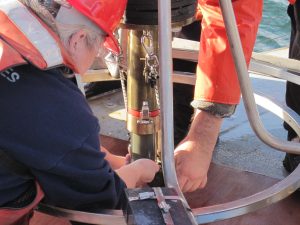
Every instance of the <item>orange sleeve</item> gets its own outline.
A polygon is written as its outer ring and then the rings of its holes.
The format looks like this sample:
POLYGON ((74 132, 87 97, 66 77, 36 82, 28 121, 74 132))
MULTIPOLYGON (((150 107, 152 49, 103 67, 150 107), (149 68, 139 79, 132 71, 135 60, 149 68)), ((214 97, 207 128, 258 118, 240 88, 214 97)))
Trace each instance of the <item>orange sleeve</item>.
POLYGON ((200 4, 198 1, 197 5, 196 14, 195 15, 195 19, 201 21, 203 16, 201 10, 200 4))
POLYGON ((291 4, 295 4, 296 0, 289 0, 290 5, 291 4))
MULTIPOLYGON (((199 100, 227 104, 238 104, 240 99, 240 90, 234 64, 231 53, 219 4, 219 0, 197 0, 203 16, 199 55, 197 71, 197 78, 195 90, 195 100, 199 100)), ((256 38, 259 23, 261 22, 263 0, 232 0, 235 14, 244 52, 247 63, 249 64, 256 38)))

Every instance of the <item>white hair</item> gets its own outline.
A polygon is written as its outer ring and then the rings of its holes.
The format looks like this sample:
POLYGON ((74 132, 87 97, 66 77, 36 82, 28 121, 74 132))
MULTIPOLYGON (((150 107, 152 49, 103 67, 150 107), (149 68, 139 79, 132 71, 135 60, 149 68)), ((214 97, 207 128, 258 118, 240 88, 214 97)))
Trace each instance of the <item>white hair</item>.
MULTIPOLYGON (((99 48, 99 52, 105 52, 103 45, 104 40, 104 36, 84 25, 69 24, 65 24, 57 22, 54 17, 48 9, 38 0, 18 0, 29 8, 42 20, 59 36, 61 41, 65 47, 67 46, 71 37, 78 32, 84 30, 87 34, 85 38, 87 48, 91 49, 95 48, 99 48)), ((63 0, 56 1, 61 4, 64 8, 68 3, 67 1, 63 0)))

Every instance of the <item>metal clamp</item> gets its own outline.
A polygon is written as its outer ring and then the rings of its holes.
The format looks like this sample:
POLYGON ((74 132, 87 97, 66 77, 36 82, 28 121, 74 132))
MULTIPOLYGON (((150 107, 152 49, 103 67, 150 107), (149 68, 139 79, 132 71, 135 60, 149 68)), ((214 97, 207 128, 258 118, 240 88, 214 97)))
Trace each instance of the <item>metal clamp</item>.
POLYGON ((155 198, 155 193, 153 192, 141 192, 143 193, 139 193, 138 196, 133 197, 129 197, 128 200, 131 201, 145 200, 150 199, 155 199, 156 197, 155 198))
POLYGON ((149 105, 147 101, 143 101, 142 109, 140 113, 140 118, 141 119, 137 120, 137 124, 147 125, 152 124, 153 124, 153 120, 150 117, 150 112, 149 105))
POLYGON ((158 205, 161 210, 163 216, 164 222, 168 225, 174 225, 174 223, 171 215, 169 211, 170 211, 171 207, 169 204, 167 204, 165 200, 166 200, 162 192, 161 188, 157 187, 154 187, 153 189, 155 193, 158 205))

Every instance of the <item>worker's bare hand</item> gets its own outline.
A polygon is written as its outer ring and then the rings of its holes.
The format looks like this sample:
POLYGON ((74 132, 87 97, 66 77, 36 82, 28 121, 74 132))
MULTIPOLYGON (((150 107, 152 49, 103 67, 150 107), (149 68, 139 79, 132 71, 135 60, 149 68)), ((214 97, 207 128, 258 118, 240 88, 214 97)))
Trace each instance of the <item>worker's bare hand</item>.
POLYGON ((126 184, 128 188, 142 187, 153 180, 155 175, 159 170, 159 166, 153 161, 148 159, 139 159, 129 164, 124 166, 117 170, 116 171, 126 184))
POLYGON ((131 163, 132 159, 130 154, 128 154, 130 153, 126 154, 125 159, 125 165, 127 165, 131 163))
POLYGON ((207 174, 209 166, 211 161, 213 150, 215 146, 221 124, 223 120, 222 118, 219 118, 211 114, 204 111, 197 110, 193 120, 188 134, 184 140, 177 146, 174 153, 176 170, 179 184, 183 192, 192 192, 198 188, 202 188, 206 185, 207 181, 207 174))
POLYGON ((183 192, 190 192, 194 191, 199 188, 203 188, 207 182, 207 174, 211 159, 211 151, 205 151, 201 149, 201 145, 195 141, 191 141, 184 139, 178 146, 175 150, 174 156, 175 158, 175 163, 178 180, 180 187, 183 192))
POLYGON ((132 163, 140 173, 140 177, 138 181, 137 182, 137 187, 142 187, 149 183, 153 180, 155 175, 159 170, 160 168, 158 164, 151 160, 147 159, 140 159, 138 160, 137 160, 132 163))

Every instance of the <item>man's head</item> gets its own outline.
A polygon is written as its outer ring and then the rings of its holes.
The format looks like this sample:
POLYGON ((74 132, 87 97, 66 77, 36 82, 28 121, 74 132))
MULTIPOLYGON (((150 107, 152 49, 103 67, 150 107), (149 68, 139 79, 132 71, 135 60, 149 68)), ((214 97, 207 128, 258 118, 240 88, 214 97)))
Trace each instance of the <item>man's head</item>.
POLYGON ((127 0, 67 0, 73 7, 95 24, 103 31, 106 33, 106 37, 104 46, 113 52, 119 52, 118 43, 113 34, 113 31, 117 28, 124 13, 127 4, 127 0))
POLYGON ((86 17, 73 7, 64 7, 62 6, 58 12, 55 19, 56 23, 56 27, 58 31, 60 38, 65 48, 74 62, 76 63, 77 72, 81 74, 85 73, 87 69, 91 66, 96 56, 101 52, 105 52, 105 48, 103 48, 103 44, 105 40, 106 33, 86 17))
POLYGON ((91 65, 98 53, 105 50, 102 46, 115 53, 119 52, 118 43, 113 34, 122 17, 126 6, 127 0, 20 0, 23 2, 29 7, 58 34, 66 50, 72 59, 77 73, 83 74, 91 65))

